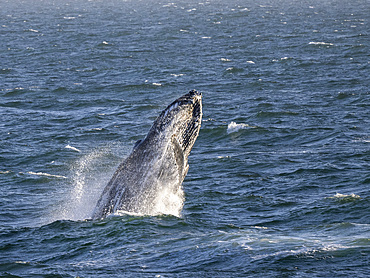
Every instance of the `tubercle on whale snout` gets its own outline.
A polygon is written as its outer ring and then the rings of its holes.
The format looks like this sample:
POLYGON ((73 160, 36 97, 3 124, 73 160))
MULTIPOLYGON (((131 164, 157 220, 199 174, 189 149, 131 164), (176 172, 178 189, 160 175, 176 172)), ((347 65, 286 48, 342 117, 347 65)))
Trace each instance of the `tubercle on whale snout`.
POLYGON ((163 119, 167 117, 167 116, 175 113, 175 114, 183 108, 188 109, 190 108, 192 110, 192 114, 193 118, 198 118, 201 113, 201 104, 202 94, 197 91, 193 90, 188 93, 177 99, 173 102, 164 110, 162 112, 160 116, 163 119))
POLYGON ((180 104, 178 105, 191 104, 195 104, 201 100, 202 96, 203 95, 199 92, 195 90, 191 90, 190 92, 184 95, 176 100, 170 105, 168 106, 170 107, 176 103, 180 104))

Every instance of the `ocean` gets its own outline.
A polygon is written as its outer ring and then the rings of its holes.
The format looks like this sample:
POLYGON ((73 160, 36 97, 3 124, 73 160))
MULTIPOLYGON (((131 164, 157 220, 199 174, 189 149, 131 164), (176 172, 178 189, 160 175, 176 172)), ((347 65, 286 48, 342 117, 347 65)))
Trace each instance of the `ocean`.
POLYGON ((0 277, 366 277, 370 277, 370 77, 369 0, 317 0, 226 0, 140 0, 0 0, 0 277), (203 120, 199 136, 189 157, 190 169, 183 183, 184 199, 181 214, 166 213, 155 215, 116 214, 101 220, 90 219, 97 200, 120 162, 130 153, 136 141, 144 138, 159 113, 174 100, 194 88, 203 94, 203 120))

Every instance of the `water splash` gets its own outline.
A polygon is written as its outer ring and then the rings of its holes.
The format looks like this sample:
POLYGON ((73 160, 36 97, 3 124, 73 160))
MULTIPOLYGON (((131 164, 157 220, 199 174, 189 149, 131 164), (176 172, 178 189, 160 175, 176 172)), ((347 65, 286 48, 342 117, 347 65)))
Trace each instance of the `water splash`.
MULTIPOLYGON (((52 214, 51 221, 60 220, 71 220, 76 221, 90 219, 100 196, 103 190, 117 168, 122 159, 115 155, 115 148, 122 148, 122 146, 109 146, 93 150, 89 153, 83 155, 70 165, 70 187, 65 194, 65 197, 56 210, 52 214)), ((143 202, 141 211, 135 215, 141 216, 172 215, 180 217, 184 202, 184 192, 181 186, 174 192, 173 187, 167 184, 158 184, 152 192, 155 197, 151 202, 143 202)), ((112 215, 121 215, 132 214, 131 212, 119 211, 112 215)), ((128 153, 128 147, 125 153, 128 153)))
POLYGON ((147 216, 170 215, 176 216, 177 217, 181 217, 181 212, 183 207, 184 201, 184 192, 181 186, 177 192, 172 192, 168 187, 164 186, 155 192, 156 196, 152 204, 144 204, 140 212, 130 212, 123 210, 119 210, 112 215, 117 215, 121 216, 124 215, 147 216))
POLYGON ((180 217, 184 202, 184 192, 182 186, 179 187, 177 182, 172 181, 167 183, 174 183, 172 184, 164 184, 157 187, 156 192, 154 192, 155 196, 156 196, 149 212, 149 215, 155 216, 156 215, 172 215, 180 217), (173 191, 174 188, 177 188, 177 190, 173 191))
POLYGON ((165 157, 163 157, 149 166, 147 165, 143 167, 150 167, 147 180, 142 181, 143 184, 151 184, 148 188, 144 187, 135 192, 135 195, 131 197, 132 205, 133 206, 131 211, 119 210, 112 215, 125 215, 146 216, 169 215, 180 217, 184 202, 184 192, 181 184, 179 186, 178 173, 172 169, 171 165, 168 164, 170 160, 165 157), (167 170, 168 178, 162 179, 154 177, 163 167, 167 170))
POLYGON ((87 154, 83 155, 73 163, 70 165, 71 185, 67 191, 64 198, 56 212, 53 213, 53 220, 82 220, 90 218, 97 201, 104 187, 112 175, 119 160, 112 154, 112 146, 108 146, 100 149, 96 149, 87 154))

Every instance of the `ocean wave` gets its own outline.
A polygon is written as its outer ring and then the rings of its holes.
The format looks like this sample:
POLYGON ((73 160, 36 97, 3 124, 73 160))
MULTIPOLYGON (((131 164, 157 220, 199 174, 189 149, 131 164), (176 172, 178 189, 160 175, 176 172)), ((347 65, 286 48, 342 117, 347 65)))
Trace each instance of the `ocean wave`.
POLYGON ((340 244, 323 244, 322 246, 312 247, 305 247, 305 246, 295 249, 279 251, 260 255, 252 256, 252 259, 257 260, 259 260, 267 258, 275 257, 280 258, 278 257, 300 256, 304 256, 311 257, 315 256, 316 253, 325 252, 331 252, 339 250, 342 250, 350 248, 349 246, 345 246, 340 244))

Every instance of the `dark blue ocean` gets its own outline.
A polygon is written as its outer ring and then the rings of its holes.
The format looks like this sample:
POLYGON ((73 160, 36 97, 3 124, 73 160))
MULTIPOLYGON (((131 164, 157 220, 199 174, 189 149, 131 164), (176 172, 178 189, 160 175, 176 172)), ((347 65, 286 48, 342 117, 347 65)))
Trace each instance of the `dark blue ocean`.
POLYGON ((369 28, 370 2, 366 0, 257 0, 173 0, 169 1, 153 0, 0 0, 0 277, 340 277, 370 277, 370 47, 369 28), (89 220, 97 200, 118 165, 131 151, 136 141, 144 137, 159 114, 167 105, 193 88, 203 93, 203 119, 200 133, 189 158, 190 169, 183 183, 185 198, 181 215, 115 215, 102 220, 89 220))

